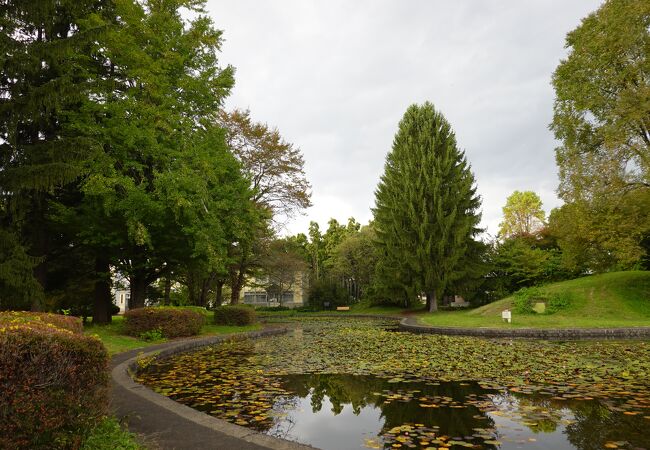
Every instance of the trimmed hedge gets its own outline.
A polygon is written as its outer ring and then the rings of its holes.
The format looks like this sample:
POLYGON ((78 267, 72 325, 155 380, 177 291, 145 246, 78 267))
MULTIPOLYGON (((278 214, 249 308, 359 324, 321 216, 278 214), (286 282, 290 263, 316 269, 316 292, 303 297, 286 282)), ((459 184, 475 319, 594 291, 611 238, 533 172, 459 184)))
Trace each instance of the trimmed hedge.
POLYGON ((218 325, 241 326, 250 325, 256 323, 257 317, 255 310, 252 307, 232 305, 234 306, 224 306, 215 308, 214 315, 214 323, 218 325))
POLYGON ((191 336, 198 335, 206 321, 205 316, 201 313, 187 309, 172 307, 145 307, 127 311, 124 316, 124 325, 125 333, 132 336, 138 337, 144 333, 152 332, 157 330, 161 333, 163 337, 170 338, 191 336))
POLYGON ((83 332, 83 324, 81 318, 72 316, 68 316, 57 314, 20 311, 6 311, 4 312, 0 312, 0 326, 7 324, 35 323, 50 324, 62 329, 68 330, 79 335, 83 332))
MULTIPOLYGON (((35 314, 33 320, 0 323, 0 448, 78 448, 87 433, 100 422, 108 410, 108 353, 99 339, 59 328, 42 320, 43 316, 35 314)), ((68 324, 67 320, 60 319, 61 323, 68 324)))

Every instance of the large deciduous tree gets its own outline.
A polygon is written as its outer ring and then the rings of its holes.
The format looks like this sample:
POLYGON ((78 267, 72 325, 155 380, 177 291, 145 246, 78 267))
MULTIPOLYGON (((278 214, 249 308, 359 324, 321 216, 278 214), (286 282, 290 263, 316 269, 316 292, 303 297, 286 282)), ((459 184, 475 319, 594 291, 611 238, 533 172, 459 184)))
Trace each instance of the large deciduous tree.
POLYGON ((567 35, 566 46, 569 50, 568 56, 557 68, 553 76, 553 84, 556 94, 553 120, 550 127, 562 144, 556 151, 561 181, 559 193, 564 200, 589 199, 603 191, 650 187, 650 3, 644 0, 608 0, 595 12, 583 19, 581 25, 567 35))
POLYGON ((541 230, 544 225, 545 215, 540 197, 534 192, 530 191, 514 191, 507 199, 506 204, 503 208, 503 221, 500 225, 500 229, 499 233, 502 237, 507 238, 525 235, 531 235, 541 230))
POLYGON ((608 0, 596 11, 584 19, 581 25, 567 35, 566 44, 569 54, 556 69, 552 79, 556 94, 553 120, 550 126, 561 143, 556 152, 560 181, 558 193, 566 203, 552 218, 554 232, 558 232, 558 241, 571 267, 582 266, 583 270, 598 271, 634 267, 647 253, 643 243, 650 231, 647 213, 650 209, 650 134, 650 4, 644 0, 608 0))
POLYGON ((304 162, 300 149, 283 139, 278 130, 267 125, 253 121, 248 110, 235 110, 231 112, 221 111, 218 118, 218 123, 225 128, 227 145, 240 162, 253 190, 252 199, 260 211, 259 217, 268 219, 257 221, 256 225, 259 229, 246 235, 230 249, 231 260, 228 277, 231 289, 231 304, 239 303, 239 296, 247 276, 259 267, 260 257, 264 252, 274 231, 282 226, 284 220, 290 218, 311 205, 310 196, 310 186, 304 171, 304 162))
POLYGON ((462 278, 464 270, 462 264, 470 243, 478 232, 480 199, 477 195, 473 176, 463 151, 458 149, 455 137, 450 125, 440 112, 436 111, 430 102, 420 105, 411 105, 400 122, 391 151, 387 157, 384 171, 376 191, 374 214, 379 250, 384 262, 381 276, 402 285, 404 289, 413 289, 417 292, 424 292, 427 299, 427 310, 432 311, 437 310, 437 301, 454 280, 462 278))

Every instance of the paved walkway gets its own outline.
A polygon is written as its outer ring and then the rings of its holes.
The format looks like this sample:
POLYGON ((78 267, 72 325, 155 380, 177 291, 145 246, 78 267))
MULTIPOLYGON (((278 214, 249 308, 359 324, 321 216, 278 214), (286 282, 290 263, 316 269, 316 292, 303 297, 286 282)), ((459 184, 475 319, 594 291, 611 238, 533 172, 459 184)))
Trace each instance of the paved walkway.
POLYGON ((118 419, 125 422, 131 432, 138 434, 149 449, 178 450, 200 450, 205 449, 228 450, 261 450, 266 449, 289 450, 314 449, 307 446, 271 437, 247 428, 238 426, 197 411, 156 393, 132 380, 127 370, 139 355, 145 356, 157 353, 168 355, 219 342, 230 337, 241 338, 246 336, 257 337, 278 332, 278 330, 265 330, 261 332, 243 333, 239 335, 223 336, 175 341, 115 355, 111 360, 111 408, 118 419))

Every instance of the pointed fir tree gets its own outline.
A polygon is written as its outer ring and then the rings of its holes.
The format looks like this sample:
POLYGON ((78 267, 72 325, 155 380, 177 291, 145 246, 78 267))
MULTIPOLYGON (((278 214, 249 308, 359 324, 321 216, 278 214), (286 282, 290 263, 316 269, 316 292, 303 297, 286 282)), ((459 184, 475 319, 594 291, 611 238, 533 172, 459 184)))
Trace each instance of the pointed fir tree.
POLYGON ((437 301, 453 283, 464 276, 464 258, 471 242, 478 232, 480 199, 477 194, 473 175, 462 151, 458 149, 450 124, 428 101, 424 105, 413 105, 408 108, 401 122, 385 164, 385 169, 375 193, 376 197, 374 212, 377 242, 382 259, 378 276, 380 285, 389 287, 394 292, 397 285, 410 298, 422 292, 426 294, 428 311, 437 310, 437 301))

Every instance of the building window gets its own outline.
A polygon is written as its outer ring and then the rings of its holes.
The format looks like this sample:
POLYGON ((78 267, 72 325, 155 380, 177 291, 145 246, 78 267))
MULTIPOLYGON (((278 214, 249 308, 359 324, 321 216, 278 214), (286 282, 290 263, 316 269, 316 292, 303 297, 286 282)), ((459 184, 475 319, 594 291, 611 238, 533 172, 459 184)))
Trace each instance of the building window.
POLYGON ((292 292, 287 292, 282 295, 282 303, 293 303, 294 299, 294 293, 292 292))
POLYGON ((267 294, 263 292, 245 292, 244 295, 244 303, 252 304, 267 303, 267 294))
POLYGON ((120 304, 124 304, 124 296, 125 298, 124 294, 120 294, 120 304))

